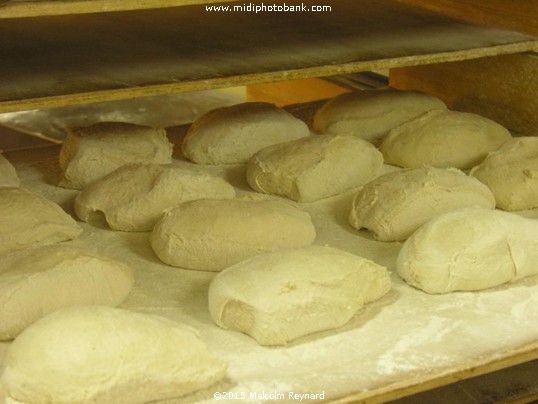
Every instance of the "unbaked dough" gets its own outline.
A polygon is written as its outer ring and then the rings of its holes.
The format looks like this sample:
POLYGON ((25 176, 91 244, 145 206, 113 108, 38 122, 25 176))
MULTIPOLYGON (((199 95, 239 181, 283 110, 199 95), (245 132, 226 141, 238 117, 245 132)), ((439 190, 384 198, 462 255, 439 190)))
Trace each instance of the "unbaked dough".
POLYGON ((315 131, 328 134, 355 135, 375 144, 379 143, 382 138, 389 130, 426 112, 435 109, 446 109, 445 104, 437 98, 423 93, 412 91, 384 90, 372 90, 356 92, 345 93, 330 100, 319 109, 314 116, 313 127, 315 131))
POLYGON ((63 187, 77 189, 82 189, 94 181, 104 176, 125 164, 135 162, 143 162, 161 164, 171 163, 173 146, 168 140, 164 129, 119 122, 102 122, 86 127, 77 127, 67 128, 67 136, 61 148, 59 158, 60 166, 63 171, 63 178, 59 185, 63 187))
POLYGON ((468 206, 477 206, 491 209, 495 208, 495 199, 489 188, 474 178, 469 176, 457 169, 446 168, 420 167, 412 169, 406 169, 385 174, 363 186, 354 198, 349 218, 350 224, 357 229, 365 228, 371 231, 376 239, 380 241, 392 241, 405 240, 421 225, 438 215, 452 210, 468 206))
POLYGON ((247 181, 254 190, 270 194, 282 195, 299 202, 311 202, 339 194, 362 185, 376 177, 380 172, 383 165, 383 156, 372 144, 354 136, 340 136, 318 135, 270 146, 259 151, 250 159, 247 168, 247 181))
POLYGON ((476 177, 490 188, 495 196, 497 207, 508 211, 525 210, 538 207, 538 137, 519 137, 511 140, 502 145, 499 149, 488 154, 485 160, 471 171, 471 175, 476 177))
POLYGON ((129 268, 118 262, 91 254, 83 250, 62 246, 44 246, 0 257, 0 341, 14 338, 28 326, 41 317, 61 307, 85 304, 95 304, 115 306, 120 304, 127 296, 133 284, 133 277, 129 268))
POLYGON ((151 237, 151 244, 157 256, 164 262, 170 265, 184 268, 213 271, 219 271, 233 264, 257 254, 280 249, 305 246, 313 243, 316 233, 309 214, 287 202, 238 199, 227 199, 219 200, 202 199, 183 203, 166 213, 154 228, 151 237))
POLYGON ((0 152, 0 187, 18 187, 20 183, 17 173, 15 169, 11 163, 0 152))
POLYGON ((76 306, 57 310, 37 321, 16 338, 7 351, 0 381, 9 398, 26 403, 52 403, 59 404, 90 403, 109 404, 126 403, 139 404, 180 396, 209 386, 224 377, 226 364, 212 355, 192 330, 164 318, 103 306, 76 306))
POLYGON ((22 188, 0 188, 0 255, 13 251, 35 246, 48 245, 76 238, 82 231, 79 225, 59 206, 53 202, 23 189, 22 188))
POLYGON ((286 250, 262 254, 232 266, 215 276, 209 287, 209 308, 212 319, 221 327, 242 332, 249 335, 262 345, 282 345, 296 338, 316 332, 341 327, 351 319, 364 304, 380 298, 390 290, 391 282, 389 273, 384 267, 364 258, 330 247, 310 246, 303 248, 286 250))
POLYGON ((243 103, 232 106, 220 108, 209 112, 198 119, 191 125, 182 145, 184 155, 193 162, 212 165, 246 163, 253 154, 265 147, 282 142, 309 136, 310 132, 306 124, 284 110, 268 103, 243 103))
POLYGON ((538 274, 538 220, 524 218, 513 213, 480 208, 463 208, 440 215, 419 228, 404 244, 397 258, 397 271, 406 282, 428 293, 445 293, 455 291, 475 291, 489 288, 520 279, 527 276, 538 274))
POLYGON ((131 163, 123 166, 85 188, 77 197, 74 205, 77 216, 84 221, 91 221, 94 212, 102 212, 111 228, 115 230, 132 231, 151 231, 166 209, 173 207, 184 201, 206 198, 215 198, 219 199, 235 197, 235 189, 223 179, 206 173, 171 164, 163 165, 140 163, 131 163))
POLYGON ((512 138, 508 130, 502 126, 491 120, 476 114, 445 110, 435 110, 427 113, 390 131, 381 144, 380 149, 384 156, 386 163, 408 168, 424 165, 439 167, 453 167, 461 169, 469 169, 481 162, 489 152, 495 150, 512 138))

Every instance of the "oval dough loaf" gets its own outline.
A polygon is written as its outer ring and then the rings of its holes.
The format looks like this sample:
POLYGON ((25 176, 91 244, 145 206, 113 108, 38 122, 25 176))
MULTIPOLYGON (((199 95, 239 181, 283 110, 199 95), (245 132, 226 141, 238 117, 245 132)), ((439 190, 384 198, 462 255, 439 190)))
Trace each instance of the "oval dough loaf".
POLYGON ((376 145, 389 130, 422 114, 433 109, 442 109, 446 108, 445 104, 438 98, 418 92, 410 91, 384 90, 360 91, 359 92, 345 93, 330 100, 315 113, 313 124, 314 130, 321 133, 345 135, 355 135, 376 145))
POLYGON ((471 291, 480 290, 496 286, 538 273, 538 221, 521 217, 513 213, 479 208, 465 208, 446 213, 431 220, 421 227, 404 243, 397 260, 397 271, 406 282, 428 293, 443 293, 455 291, 471 291))
POLYGON ((284 248, 289 248, 309 245, 315 240, 316 233, 309 214, 285 202, 271 201, 257 201, 236 199, 218 200, 203 199, 183 203, 166 213, 155 227, 151 236, 151 244, 157 256, 164 262, 170 265, 179 267, 212 271, 219 271, 233 264, 257 254, 284 248))
POLYGON ((311 135, 307 125, 284 110, 268 103, 244 103, 214 110, 202 116, 191 125, 182 145, 184 155, 191 161, 201 164, 229 164, 246 163, 251 156, 262 148, 278 143, 311 135))
POLYGON ((471 174, 489 187, 495 196, 497 207, 509 211, 532 209, 538 207, 538 137, 522 137, 512 139, 501 146, 498 150, 491 152, 481 164, 473 168, 471 174))
POLYGON ((0 153, 0 187, 18 187, 20 183, 17 173, 15 169, 11 163, 0 153))
POLYGON ((59 158, 64 177, 60 183, 62 187, 77 189, 82 189, 94 181, 106 175, 125 164, 136 162, 143 162, 161 164, 170 163, 172 158, 172 144, 167 140, 166 130, 122 122, 102 122, 86 127, 67 128, 67 136, 61 148, 59 158))
POLYGON ((380 241, 395 241, 404 240, 410 236, 416 229, 429 220, 440 214, 456 209, 469 206, 477 206, 491 209, 495 208, 495 199, 489 188, 474 178, 468 176, 456 169, 448 169, 428 167, 400 170, 383 175, 365 185, 356 195, 353 202, 349 218, 350 224, 357 229, 366 228, 373 232, 375 238, 380 241))
POLYGON ((206 198, 235 198, 235 189, 223 179, 204 173, 173 165, 161 165, 138 163, 134 163, 123 166, 101 179, 94 182, 81 192, 76 199, 74 205, 77 216, 84 221, 90 221, 93 212, 102 212, 111 228, 115 230, 132 231, 151 231, 166 209, 173 207, 184 201, 206 198))
POLYGON ((247 180, 250 186, 257 191, 272 194, 281 195, 300 202, 311 202, 324 198, 336 195, 361 185, 369 181, 379 174, 383 165, 383 158, 381 153, 371 144, 355 136, 339 136, 319 135, 300 139, 271 146, 263 149, 254 155, 249 161, 247 168, 247 180))
POLYGON ((223 377, 227 366, 208 352, 205 346, 192 331, 167 319, 104 306, 77 306, 60 309, 42 318, 29 327, 12 343, 7 352, 0 381, 9 398, 26 403, 54 403, 59 404, 90 403, 109 404, 126 403, 139 404, 180 396, 209 386, 223 377))
POLYGON ((60 246, 47 246, 0 257, 0 340, 12 339, 34 322, 44 315, 62 307, 83 304, 118 305, 126 298, 133 284, 133 278, 129 268, 120 263, 77 249, 60 246))
POLYGON ((497 149, 504 143, 512 138, 508 130, 493 121, 475 114, 445 110, 436 110, 427 113, 390 131, 384 139, 380 149, 384 156, 386 163, 408 168, 424 165, 439 167, 453 167, 461 169, 469 169, 481 162, 489 152, 497 149))
POLYGON ((217 275, 209 286, 209 308, 212 319, 221 327, 242 332, 249 335, 262 345, 282 345, 296 338, 316 332, 340 327, 349 321, 364 304, 379 298, 389 291, 391 286, 390 275, 385 268, 371 261, 334 248, 318 246, 311 246, 303 248, 286 250, 262 254, 232 266, 217 275))
POLYGON ((17 188, 0 188, 0 255, 29 247, 53 244, 78 237, 82 230, 76 222, 56 204, 42 197, 25 190, 17 188))

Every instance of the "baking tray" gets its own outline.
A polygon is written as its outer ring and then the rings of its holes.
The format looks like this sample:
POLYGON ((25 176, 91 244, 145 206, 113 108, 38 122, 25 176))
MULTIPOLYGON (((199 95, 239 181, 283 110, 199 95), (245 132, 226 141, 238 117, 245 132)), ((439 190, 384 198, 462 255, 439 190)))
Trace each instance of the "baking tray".
MULTIPOLYGON (((216 402, 213 394, 227 392, 244 393, 247 399, 240 402, 261 402, 259 394, 266 394, 265 398, 286 398, 277 402, 293 402, 288 393, 322 393, 325 401, 346 402, 379 402, 538 358, 538 276, 481 292, 460 292, 441 295, 429 295, 407 285, 395 273, 395 262, 401 242, 376 242, 367 231, 357 231, 348 224, 347 218, 354 190, 319 202, 298 204, 311 215, 317 231, 316 244, 333 246, 375 261, 392 271, 393 289, 380 300, 366 306, 344 327, 303 337, 284 347, 263 347, 244 334, 220 329, 210 319, 207 304, 207 288, 215 273, 174 268, 159 261, 148 244, 149 233, 131 233, 110 231, 105 225, 97 226, 80 223, 84 231, 80 237, 67 243, 123 262, 131 267, 135 275, 135 286, 122 307, 138 312, 159 315, 194 327, 212 352, 230 364, 225 379, 212 387, 166 403, 203 403, 216 402)), ((46 147, 8 152, 5 156, 15 165, 21 180, 21 186, 56 202, 74 216, 73 201, 78 191, 56 187, 61 174, 58 163, 59 144, 46 147)), ((219 166, 196 166, 201 169, 224 178, 235 187, 239 195, 252 193, 245 180, 245 165, 219 166)), ((178 145, 186 127, 180 127, 169 131, 169 138, 178 145)), ((177 150, 174 154, 174 164, 189 165, 177 150)), ((538 218, 538 210, 520 212, 524 216, 538 218)), ((10 344, 0 343, 0 362, 10 344)))

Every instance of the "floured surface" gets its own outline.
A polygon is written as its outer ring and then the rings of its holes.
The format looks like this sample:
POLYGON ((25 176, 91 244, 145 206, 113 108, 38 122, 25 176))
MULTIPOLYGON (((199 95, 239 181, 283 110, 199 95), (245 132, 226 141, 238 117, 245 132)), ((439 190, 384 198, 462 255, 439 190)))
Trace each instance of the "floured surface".
MULTIPOLYGON (((124 233, 80 223, 85 231, 79 238, 68 243, 126 263, 135 271, 135 286, 122 307, 145 313, 157 314, 195 327, 211 352, 230 364, 224 382, 185 398, 168 401, 169 403, 212 402, 214 392, 232 391, 250 393, 283 393, 287 400, 288 392, 307 393, 325 393, 325 399, 335 399, 359 393, 370 395, 379 390, 387 391, 392 383, 412 383, 418 379, 426 380, 483 363, 484 359, 502 358, 508 352, 538 343, 538 276, 487 291, 457 293, 435 296, 425 294, 406 285, 395 273, 395 260, 401 244, 376 242, 368 232, 358 232, 349 225, 347 219, 354 191, 340 196, 302 205, 312 216, 318 235, 315 244, 333 246, 371 259, 392 271, 393 289, 385 297, 367 306, 343 328, 300 338, 284 348, 263 348, 247 335, 222 330, 210 320, 207 303, 207 289, 214 273, 179 269, 162 264, 154 254, 149 244, 149 233, 124 233)), ((45 149, 13 153, 8 156, 18 170, 22 186, 53 200, 73 214, 72 202, 78 191, 54 187, 61 175, 57 162, 58 146, 45 149)), ((239 194, 250 192, 244 177, 245 165, 206 168, 208 172, 222 176, 235 186, 239 194)), ((537 210, 524 212, 527 217, 538 217, 537 210)), ((0 345, 0 359, 4 354, 7 343, 0 345)), ((243 402, 259 402, 254 398, 243 402)))

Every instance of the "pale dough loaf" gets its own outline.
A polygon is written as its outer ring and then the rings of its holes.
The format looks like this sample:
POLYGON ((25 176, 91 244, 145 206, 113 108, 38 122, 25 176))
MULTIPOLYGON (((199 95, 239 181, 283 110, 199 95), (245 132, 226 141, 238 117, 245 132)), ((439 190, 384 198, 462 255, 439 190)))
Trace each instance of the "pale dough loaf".
POLYGON ((435 110, 427 113, 390 131, 381 144, 380 149, 384 156, 386 163, 408 168, 424 165, 439 167, 453 167, 461 169, 469 169, 481 162, 489 152, 495 150, 512 138, 508 130, 502 126, 491 120, 475 114, 445 110, 435 110))
POLYGON ((53 244, 75 238, 83 231, 80 227, 60 206, 49 200, 25 190, 18 188, 0 188, 0 255, 30 247, 53 244))
POLYGON ((477 208, 463 208, 440 215, 419 228, 404 244, 397 258, 397 271, 406 282, 428 293, 445 293, 455 291, 475 291, 489 288, 520 279, 527 276, 538 274, 538 220, 525 218, 512 213, 496 210, 477 208))
POLYGON ((471 171, 471 175, 477 178, 489 187, 495 196, 497 207, 508 211, 525 210, 538 207, 538 137, 519 137, 511 140, 502 145, 499 149, 488 154, 485 160, 471 171))
POLYGON ((355 135, 376 145, 389 130, 422 114, 427 111, 446 108, 445 104, 437 98, 420 92, 391 90, 372 90, 357 92, 345 93, 330 100, 319 109, 314 116, 313 127, 315 131, 328 134, 355 135))
POLYGON ((115 230, 130 231, 151 231, 165 210, 175 206, 184 201, 206 198, 213 198, 222 199, 235 197, 235 191, 233 187, 221 178, 175 165, 161 165, 141 163, 131 163, 123 166, 85 188, 77 197, 74 205, 77 216, 84 221, 91 221, 93 212, 102 212, 111 228, 115 230))
POLYGON ((438 215, 452 210, 468 206, 477 206, 491 209, 495 208, 495 199, 489 188, 477 180, 456 169, 448 168, 419 167, 414 169, 406 169, 385 174, 366 184, 356 195, 353 202, 349 218, 350 224, 357 229, 365 228, 371 231, 376 239, 380 241, 393 241, 406 240, 419 226, 438 215))
POLYGON ((62 404, 85 403, 114 404, 122 403, 139 404, 181 396, 209 386, 223 377, 227 365, 212 355, 191 329, 179 325, 167 319, 104 306, 77 306, 57 310, 37 321, 16 338, 7 351, 0 381, 9 398, 23 403, 49 403, 62 404))
POLYGON ((330 247, 310 246, 303 248, 286 250, 262 254, 232 266, 215 276, 209 287, 209 308, 212 319, 223 328, 242 332, 249 335, 262 345, 282 345, 296 338, 316 332, 341 327, 351 319, 364 304, 380 298, 391 289, 391 277, 384 267, 364 258, 330 247))
POLYGON ((136 162, 143 162, 161 164, 170 163, 172 158, 172 145, 168 140, 164 129, 119 122, 102 122, 86 127, 79 127, 67 128, 67 136, 61 148, 59 158, 60 166, 63 171, 63 178, 59 185, 63 187, 77 189, 82 189, 94 181, 101 178, 125 164, 136 162))
POLYGON ((18 187, 20 183, 17 173, 15 169, 11 163, 0 153, 0 187, 18 187))
POLYGON ((214 110, 202 116, 191 125, 182 145, 183 153, 189 160, 201 164, 213 164, 211 165, 246 163, 253 154, 265 147, 282 142, 309 136, 310 132, 306 124, 284 110, 268 103, 245 103, 214 110))
POLYGON ((305 246, 313 243, 316 233, 309 214, 286 202, 272 201, 258 201, 239 199, 230 199, 218 200, 203 199, 183 203, 166 213, 154 228, 151 237, 151 244, 157 256, 164 262, 170 265, 184 268, 213 271, 219 271, 233 264, 257 254, 280 249, 305 246))
POLYGON ((354 136, 340 136, 318 135, 278 144, 263 149, 254 155, 249 161, 247 168, 247 181, 255 191, 284 196, 299 202, 311 202, 339 194, 368 182, 378 175, 383 165, 383 156, 372 144, 354 136))
POLYGON ((83 250, 61 246, 48 246, 28 250, 0 257, 0 340, 12 339, 34 322, 43 316, 61 307, 85 304, 94 304, 115 306, 120 304, 127 296, 133 284, 133 277, 129 269, 121 263, 97 256, 83 250))

